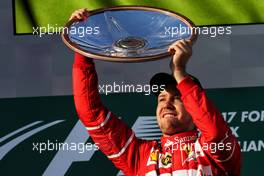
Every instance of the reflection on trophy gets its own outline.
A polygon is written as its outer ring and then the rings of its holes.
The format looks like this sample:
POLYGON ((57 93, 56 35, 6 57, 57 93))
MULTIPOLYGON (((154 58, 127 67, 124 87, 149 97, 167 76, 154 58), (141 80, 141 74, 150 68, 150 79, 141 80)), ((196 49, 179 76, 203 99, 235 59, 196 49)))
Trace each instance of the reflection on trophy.
POLYGON ((137 6, 119 6, 91 11, 87 19, 83 21, 71 20, 66 24, 65 28, 71 31, 63 32, 62 35, 63 40, 67 46, 85 56, 106 61, 127 62, 138 62, 162 59, 170 55, 168 48, 171 44, 178 40, 184 39, 194 41, 197 37, 193 30, 194 24, 187 18, 177 13, 158 8, 137 6), (80 29, 82 29, 82 35, 80 35, 80 29))

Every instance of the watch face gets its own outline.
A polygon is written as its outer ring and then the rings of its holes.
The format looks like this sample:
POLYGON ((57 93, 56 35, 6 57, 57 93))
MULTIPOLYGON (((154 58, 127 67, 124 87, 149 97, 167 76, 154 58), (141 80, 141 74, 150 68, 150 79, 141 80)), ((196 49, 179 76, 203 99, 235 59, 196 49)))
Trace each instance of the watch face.
POLYGON ((154 60, 160 59, 169 56, 168 47, 174 42, 181 39, 195 40, 196 36, 193 31, 193 23, 185 17, 179 14, 161 9, 149 7, 133 6, 119 6, 110 8, 96 10, 90 12, 88 18, 83 21, 72 20, 67 23, 62 34, 62 37, 65 44, 75 51, 80 53, 88 57, 109 61, 126 62, 136 62, 154 60))

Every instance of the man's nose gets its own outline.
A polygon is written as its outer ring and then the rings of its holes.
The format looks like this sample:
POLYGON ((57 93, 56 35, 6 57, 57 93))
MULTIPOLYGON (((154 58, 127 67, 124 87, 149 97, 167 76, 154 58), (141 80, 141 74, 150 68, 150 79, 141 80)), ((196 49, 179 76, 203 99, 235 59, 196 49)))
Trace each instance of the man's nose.
POLYGON ((168 99, 165 103, 165 108, 172 110, 175 110, 175 108, 173 104, 174 103, 169 100, 168 99))

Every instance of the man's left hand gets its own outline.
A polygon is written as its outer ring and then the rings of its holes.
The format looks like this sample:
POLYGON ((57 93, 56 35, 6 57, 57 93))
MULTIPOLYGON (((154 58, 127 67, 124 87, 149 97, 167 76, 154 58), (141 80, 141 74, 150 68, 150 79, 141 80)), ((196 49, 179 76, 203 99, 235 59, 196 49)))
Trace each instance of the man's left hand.
POLYGON ((178 41, 177 41, 170 46, 168 50, 169 52, 174 54, 170 64, 172 71, 173 74, 177 82, 179 83, 187 74, 185 70, 186 68, 186 66, 192 54, 192 45, 191 41, 185 40, 180 40, 178 41))

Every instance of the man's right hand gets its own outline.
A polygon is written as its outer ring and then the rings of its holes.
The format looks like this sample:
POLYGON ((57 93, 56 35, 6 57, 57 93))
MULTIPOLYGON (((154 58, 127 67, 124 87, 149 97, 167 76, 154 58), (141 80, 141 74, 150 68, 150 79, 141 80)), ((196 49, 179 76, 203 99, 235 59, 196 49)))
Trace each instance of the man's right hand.
POLYGON ((69 19, 69 20, 76 19, 81 21, 84 20, 88 18, 89 11, 85 8, 81 9, 79 9, 73 12, 70 18, 69 19))

